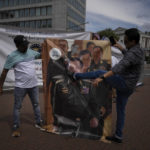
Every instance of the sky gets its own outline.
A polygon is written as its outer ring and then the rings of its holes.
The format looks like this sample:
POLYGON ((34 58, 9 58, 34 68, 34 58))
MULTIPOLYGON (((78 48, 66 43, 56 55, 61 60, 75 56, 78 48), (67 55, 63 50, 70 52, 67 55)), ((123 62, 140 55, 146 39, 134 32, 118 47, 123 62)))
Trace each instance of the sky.
POLYGON ((149 31, 150 33, 150 0, 86 0, 87 4, 86 9, 86 23, 87 21, 86 27, 86 31, 96 32, 107 28, 115 29, 118 27, 128 28, 132 28, 135 27, 144 32, 145 31, 149 31))

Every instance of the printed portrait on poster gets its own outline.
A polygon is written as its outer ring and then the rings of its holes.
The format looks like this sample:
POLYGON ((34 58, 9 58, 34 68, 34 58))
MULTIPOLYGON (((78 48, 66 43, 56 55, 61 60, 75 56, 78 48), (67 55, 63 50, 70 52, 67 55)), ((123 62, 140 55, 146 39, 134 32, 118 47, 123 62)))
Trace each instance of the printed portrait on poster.
POLYGON ((62 135, 66 135, 75 137, 93 139, 105 139, 105 136, 111 135, 111 130, 112 98, 112 90, 110 86, 104 81, 96 87, 92 85, 93 80, 77 80, 73 78, 73 73, 81 73, 93 71, 98 70, 111 70, 111 54, 110 45, 108 41, 85 40, 76 40, 54 39, 46 39, 43 45, 42 55, 43 65, 43 77, 44 89, 45 111, 45 117, 47 125, 51 124, 52 129, 51 132, 62 135))

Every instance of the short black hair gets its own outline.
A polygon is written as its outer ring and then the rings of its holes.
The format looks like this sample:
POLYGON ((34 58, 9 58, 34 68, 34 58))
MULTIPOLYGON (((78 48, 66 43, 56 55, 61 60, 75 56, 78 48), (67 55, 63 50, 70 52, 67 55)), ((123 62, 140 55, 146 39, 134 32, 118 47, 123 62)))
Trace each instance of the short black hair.
POLYGON ((95 48, 99 48, 102 53, 103 53, 103 48, 100 46, 96 46, 92 49, 94 50, 95 48))
POLYGON ((91 55, 90 51, 86 49, 87 50, 81 50, 80 53, 80 57, 84 55, 89 54, 91 57, 91 55))
POLYGON ((139 31, 135 28, 129 28, 131 29, 127 29, 125 32, 125 36, 126 35, 129 41, 131 41, 135 40, 136 44, 138 44, 140 40, 140 36, 139 31))
POLYGON ((29 43, 27 39, 24 35, 16 35, 14 39, 14 42, 17 47, 22 44, 29 44, 29 43))
POLYGON ((93 42, 88 42, 86 46, 87 49, 90 45, 95 45, 95 43, 93 42))

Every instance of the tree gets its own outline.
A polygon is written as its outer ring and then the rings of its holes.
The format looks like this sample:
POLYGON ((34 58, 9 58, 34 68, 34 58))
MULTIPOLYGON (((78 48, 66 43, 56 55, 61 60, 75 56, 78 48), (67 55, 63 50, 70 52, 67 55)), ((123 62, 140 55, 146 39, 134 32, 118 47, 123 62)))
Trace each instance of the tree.
POLYGON ((101 38, 104 37, 104 36, 110 38, 108 37, 112 36, 117 40, 119 40, 119 38, 112 29, 109 28, 101 31, 96 32, 100 35, 101 38))

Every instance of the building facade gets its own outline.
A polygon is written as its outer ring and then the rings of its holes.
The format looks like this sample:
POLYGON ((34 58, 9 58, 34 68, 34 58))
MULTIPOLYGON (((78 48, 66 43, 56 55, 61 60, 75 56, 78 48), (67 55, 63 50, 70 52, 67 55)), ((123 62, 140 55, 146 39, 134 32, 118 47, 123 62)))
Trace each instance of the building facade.
MULTIPOLYGON (((145 51, 145 56, 149 58, 150 60, 150 35, 148 35, 140 31, 140 44, 141 48, 145 51)), ((124 45, 124 36, 125 34, 124 33, 126 29, 124 28, 118 27, 118 28, 114 30, 115 34, 119 37, 119 42, 123 43, 124 45)))
POLYGON ((86 0, 0 0, 0 25, 13 26, 15 26, 19 28, 28 29, 45 29, 51 31, 62 32, 85 31, 85 26, 86 6, 86 0))
MULTIPOLYGON (((140 32, 140 42, 141 48, 142 48, 146 50, 150 50, 150 35, 147 35, 142 32, 140 32)), ((125 33, 124 35, 125 30, 127 30, 127 29, 119 27, 120 28, 118 28, 114 30, 115 34, 119 37, 119 42, 124 43, 124 37, 125 33)))

